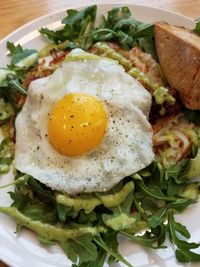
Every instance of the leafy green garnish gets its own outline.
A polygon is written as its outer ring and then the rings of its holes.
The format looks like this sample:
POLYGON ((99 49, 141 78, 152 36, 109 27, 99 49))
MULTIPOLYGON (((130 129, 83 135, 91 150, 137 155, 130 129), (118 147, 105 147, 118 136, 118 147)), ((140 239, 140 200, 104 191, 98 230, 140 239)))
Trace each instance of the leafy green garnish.
POLYGON ((107 253, 102 249, 99 249, 98 252, 97 258, 93 261, 88 262, 84 262, 81 264, 75 265, 77 264, 73 264, 72 267, 102 267, 104 266, 105 258, 107 253))
POLYGON ((176 183, 178 184, 183 182, 187 180, 187 173, 190 167, 190 160, 188 159, 184 159, 175 164, 168 166, 165 173, 165 179, 168 180, 171 178, 175 179, 176 183))
POLYGON ((44 203, 38 202, 40 203, 34 203, 28 202, 23 209, 23 214, 28 217, 29 217, 33 220, 39 220, 45 223, 54 223, 56 220, 57 219, 56 215, 56 210, 51 207, 53 206, 50 206, 44 203))
MULTIPOLYGON (((7 91, 5 90, 17 91, 21 94, 25 96, 27 95, 27 93, 26 89, 22 86, 21 81, 19 77, 15 75, 8 75, 7 79, 4 82, 0 87, 0 91, 1 90, 7 91)), ((5 92, 8 93, 8 92, 9 91, 5 92)))
POLYGON ((142 235, 135 235, 129 234, 129 233, 124 231, 120 231, 120 235, 121 234, 124 236, 145 247, 148 247, 156 249, 161 248, 166 248, 166 246, 161 245, 164 243, 166 236, 166 226, 162 223, 160 223, 159 226, 156 227, 148 230, 142 235))
POLYGON ((190 238, 190 235, 186 227, 181 224, 176 222, 174 219, 173 212, 170 211, 168 217, 168 224, 169 238, 172 243, 177 247, 176 252, 176 257, 179 262, 199 262, 200 260, 200 255, 196 253, 191 251, 191 249, 199 248, 200 244, 194 243, 195 242, 190 243, 184 240, 179 239, 177 233, 182 235, 182 236, 186 238, 190 238))
POLYGON ((96 10, 96 5, 87 7, 83 10, 79 11, 75 10, 68 10, 67 13, 68 15, 62 21, 64 27, 60 30, 54 31, 46 28, 42 28, 39 30, 41 34, 45 35, 47 38, 57 44, 64 42, 68 40, 69 41, 68 45, 66 42, 66 48, 70 48, 79 47, 87 50, 87 49, 91 47, 93 43, 100 41, 113 41, 118 43, 126 49, 131 48, 136 45, 142 48, 146 52, 151 53, 154 58, 156 58, 155 45, 154 47, 153 34, 154 28, 153 24, 146 24, 138 21, 133 18, 131 13, 128 7, 118 7, 108 11, 107 16, 102 16, 98 25, 95 28, 96 10))
POLYGON ((108 246, 101 237, 99 234, 99 236, 95 236, 94 239, 95 242, 110 255, 114 257, 116 259, 120 261, 125 264, 125 265, 129 267, 134 267, 129 263, 120 255, 118 251, 115 250, 112 246, 112 244, 110 247, 110 243, 108 246))
POLYGON ((196 19, 195 23, 196 21, 196 25, 194 31, 198 34, 200 35, 200 18, 196 19))
POLYGON ((19 44, 15 46, 12 42, 7 42, 7 47, 10 52, 9 56, 11 57, 11 64, 15 66, 15 67, 27 69, 34 65, 37 62, 38 54, 37 50, 31 49, 23 49, 21 45, 19 44))
POLYGON ((80 47, 85 48, 87 49, 91 44, 91 38, 87 35, 93 30, 94 26, 94 22, 96 17, 96 6, 94 5, 95 6, 90 6, 81 11, 73 10, 74 9, 67 10, 67 17, 65 17, 62 21, 62 22, 65 26, 60 30, 55 31, 47 29, 48 28, 42 28, 38 31, 42 34, 46 36, 55 43, 57 44, 66 40, 67 40, 71 41, 70 45, 71 49, 73 47, 80 47))
POLYGON ((60 220, 60 221, 64 223, 66 221, 69 211, 71 211, 71 207, 68 207, 61 204, 57 204, 57 210, 58 216, 60 220))
MULTIPOLYGON (((1 68, 0 71, 1 76, 0 79, 0 96, 2 96, 4 100, 4 101, 9 102, 9 103, 14 110, 18 112, 21 107, 18 106, 17 101, 18 103, 18 98, 16 93, 20 93, 18 94, 25 96, 27 95, 27 91, 22 84, 28 71, 29 71, 32 66, 34 66, 37 61, 38 57, 38 53, 36 50, 30 49, 23 49, 21 45, 19 45, 19 44, 15 46, 12 42, 7 42, 7 47, 10 52, 9 56, 11 57, 11 63, 7 68, 1 68)), ((6 113, 6 107, 5 107, 2 112, 6 113)))
POLYGON ((93 238, 91 234, 87 234, 79 237, 78 238, 73 240, 69 240, 67 246, 63 244, 62 245, 62 246, 67 254, 71 259, 74 262, 78 261, 75 255, 78 255, 79 257, 79 265, 83 263, 84 262, 88 262, 95 261, 97 257, 97 249, 94 243, 92 243, 93 238))

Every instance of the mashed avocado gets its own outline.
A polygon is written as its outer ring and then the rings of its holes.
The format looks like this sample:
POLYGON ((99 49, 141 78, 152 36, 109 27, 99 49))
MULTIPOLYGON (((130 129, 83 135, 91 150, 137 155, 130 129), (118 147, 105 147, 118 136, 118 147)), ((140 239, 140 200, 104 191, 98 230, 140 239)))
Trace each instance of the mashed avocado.
POLYGON ((63 228, 52 225, 38 221, 35 221, 24 215, 14 207, 0 207, 0 211, 14 218, 18 223, 19 224, 28 228, 34 231, 38 236, 47 240, 53 241, 64 242, 69 239, 74 239, 82 235, 87 234, 89 233, 93 235, 97 235, 100 233, 106 233, 106 229, 101 226, 97 227, 81 226, 83 225, 78 226, 77 223, 75 227, 73 227, 63 228))
POLYGON ((114 207, 119 205, 126 199, 130 192, 134 190, 134 185, 133 181, 131 181, 126 184, 121 190, 113 194, 108 194, 102 195, 98 194, 97 196, 93 196, 88 198, 75 197, 71 197, 67 195, 59 194, 56 195, 56 202, 59 204, 66 205, 64 206, 72 207, 75 212, 79 212, 82 208, 86 213, 89 213, 93 211, 95 207, 100 206, 98 205, 103 205, 108 208, 114 207))

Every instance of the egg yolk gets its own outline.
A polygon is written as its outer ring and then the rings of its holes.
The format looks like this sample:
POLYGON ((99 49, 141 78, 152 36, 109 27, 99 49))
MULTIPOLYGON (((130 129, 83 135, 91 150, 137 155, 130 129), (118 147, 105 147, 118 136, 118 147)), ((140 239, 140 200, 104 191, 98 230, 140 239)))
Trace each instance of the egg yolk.
POLYGON ((50 115, 48 126, 48 134, 50 142, 57 151, 67 156, 72 156, 81 155, 91 150, 99 145, 102 141, 104 137, 106 131, 107 123, 107 115, 104 106, 97 98, 90 95, 79 93, 71 93, 64 96, 55 106, 50 115))

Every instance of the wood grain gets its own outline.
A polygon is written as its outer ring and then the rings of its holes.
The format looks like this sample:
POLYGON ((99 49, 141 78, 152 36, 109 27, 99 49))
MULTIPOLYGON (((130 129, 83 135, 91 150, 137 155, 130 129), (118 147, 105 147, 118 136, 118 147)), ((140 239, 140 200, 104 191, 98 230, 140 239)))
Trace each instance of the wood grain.
MULTIPOLYGON (((106 2, 105 0, 94 1, 90 0, 63 1, 63 0, 16 0, 0 0, 0 39, 1 39, 24 24, 38 17, 46 14, 51 12, 55 12, 59 10, 68 8, 71 2, 76 5, 86 3, 91 3, 98 2, 96 3, 106 2)), ((146 0, 133 0, 130 2, 145 5, 149 5, 163 8, 177 12, 190 17, 195 18, 200 17, 200 0, 146 0)), ((6 267, 7 265, 0 261, 0 267, 6 267)), ((108 0, 107 2, 111 2, 113 0, 108 0)), ((115 0, 112 2, 120 2, 115 0)))

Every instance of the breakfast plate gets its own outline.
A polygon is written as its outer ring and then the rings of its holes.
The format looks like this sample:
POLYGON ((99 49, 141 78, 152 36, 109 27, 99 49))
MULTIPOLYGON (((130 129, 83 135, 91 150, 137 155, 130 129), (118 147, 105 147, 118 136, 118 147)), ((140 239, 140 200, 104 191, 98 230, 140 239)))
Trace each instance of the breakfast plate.
MULTIPOLYGON (((24 267, 28 265, 35 266, 46 267, 44 266, 70 267, 71 263, 58 246, 46 247, 41 245, 32 232, 25 230, 19 234, 15 234, 16 224, 13 220, 5 215, 0 214, 0 259, 10 266, 19 267, 24 267)), ((65 11, 66 10, 46 15, 31 22, 20 28, 5 38, 0 43, 0 52, 1 50, 0 66, 5 66, 8 62, 6 44, 9 41, 20 44, 27 48, 31 48, 38 49, 44 46, 45 42, 38 32, 38 29, 45 26, 51 29, 59 28, 61 19, 65 16, 65 11)), ((173 248, 169 245, 167 249, 162 249, 156 250, 150 249, 146 249, 120 237, 120 252, 133 266, 140 267, 156 267, 160 266, 165 267, 186 266, 186 265, 177 262, 174 256, 173 248)), ((144 22, 165 21, 172 24, 183 26, 193 29, 195 24, 193 20, 178 14, 157 8, 123 3, 130 8, 136 19, 144 22)), ((200 225, 197 216, 200 212, 200 202, 188 208, 183 214, 177 216, 180 222, 187 226, 191 236, 191 240, 195 242, 200 242, 200 225)), ((12 186, 11 188, 2 189, 0 195, 0 206, 10 206, 10 199, 7 192, 12 190, 12 186)), ((98 17, 118 4, 107 4, 98 5, 98 17)), ((12 174, 4 175, 0 180, 0 185, 3 185, 12 180, 12 174)), ((69 6, 69 8, 80 9, 85 6, 69 6)), ((111 266, 125 266, 121 263, 116 263, 111 266)), ((188 264, 188 266, 193 266, 193 264, 188 264)))

